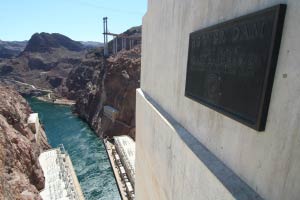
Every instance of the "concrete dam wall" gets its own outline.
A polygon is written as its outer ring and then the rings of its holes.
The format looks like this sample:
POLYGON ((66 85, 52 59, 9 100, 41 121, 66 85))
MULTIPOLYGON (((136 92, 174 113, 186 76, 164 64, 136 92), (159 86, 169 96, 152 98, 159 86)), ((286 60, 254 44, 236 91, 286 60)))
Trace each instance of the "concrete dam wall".
POLYGON ((213 200, 226 199, 250 199, 296 200, 300 197, 300 91, 300 38, 300 0, 247 0, 241 1, 237 0, 221 1, 170 0, 160 1, 148 0, 148 9, 143 19, 141 87, 137 92, 136 119, 136 182, 135 186, 136 198, 145 200, 150 199, 209 199, 213 200), (258 131, 185 96, 186 79, 189 44, 189 34, 195 31, 271 7, 280 3, 287 5, 280 46, 268 111, 264 130, 258 131))

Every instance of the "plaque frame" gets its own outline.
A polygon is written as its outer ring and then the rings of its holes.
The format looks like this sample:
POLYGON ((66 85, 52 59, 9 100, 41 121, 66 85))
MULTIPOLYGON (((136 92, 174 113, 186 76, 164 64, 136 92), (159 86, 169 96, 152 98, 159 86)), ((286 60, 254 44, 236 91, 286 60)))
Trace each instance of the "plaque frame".
POLYGON ((187 68, 185 90, 185 96, 220 113, 237 121, 257 131, 263 131, 265 130, 271 96, 275 73, 276 69, 280 46, 283 28, 285 16, 286 8, 286 4, 279 4, 250 14, 249 14, 227 21, 192 32, 189 37, 189 42, 187 68), (270 11, 274 12, 275 16, 272 33, 270 47, 268 51, 267 63, 265 67, 265 72, 263 82, 262 94, 259 100, 259 106, 256 119, 254 121, 250 121, 240 116, 239 114, 225 109, 221 106, 215 105, 204 99, 189 91, 188 79, 190 78, 191 72, 190 58, 191 54, 191 45, 192 35, 206 31, 216 29, 223 25, 226 25, 248 19, 254 16, 262 15, 265 13, 270 11))

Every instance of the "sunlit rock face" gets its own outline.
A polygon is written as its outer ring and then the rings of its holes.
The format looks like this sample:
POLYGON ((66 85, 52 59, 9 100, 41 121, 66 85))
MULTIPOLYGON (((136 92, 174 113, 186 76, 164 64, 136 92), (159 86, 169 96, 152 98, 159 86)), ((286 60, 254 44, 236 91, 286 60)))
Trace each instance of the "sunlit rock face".
POLYGON ((141 58, 141 48, 139 44, 130 50, 123 50, 105 60, 105 68, 103 59, 95 54, 87 57, 78 67, 71 71, 66 83, 66 84, 69 89, 69 97, 77 100, 75 111, 84 119, 89 123, 99 136, 129 135, 134 138, 135 136, 135 91, 139 86, 140 82, 141 58), (119 111, 115 121, 106 116, 103 109, 107 105, 119 111))
POLYGON ((38 142, 34 134, 27 124, 28 115, 32 112, 31 109, 24 98, 20 96, 17 92, 9 88, 0 85, 0 199, 41 199, 38 191, 44 188, 44 177, 43 172, 38 161, 38 157, 41 151, 48 149, 49 145, 46 138, 43 137, 43 130, 40 129, 41 136, 38 142))

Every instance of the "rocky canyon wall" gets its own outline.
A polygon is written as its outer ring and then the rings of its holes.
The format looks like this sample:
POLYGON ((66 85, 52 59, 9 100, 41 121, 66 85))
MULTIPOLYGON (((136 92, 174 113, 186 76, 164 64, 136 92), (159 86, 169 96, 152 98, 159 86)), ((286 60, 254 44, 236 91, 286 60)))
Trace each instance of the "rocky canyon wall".
POLYGON ((133 138, 135 138, 135 90, 139 87, 140 81, 141 51, 140 44, 129 50, 123 50, 105 60, 96 53, 92 53, 86 57, 78 67, 71 71, 67 81, 67 86, 69 89, 69 98, 76 98, 76 103, 75 110, 79 115, 79 116, 87 121, 99 136, 129 135, 133 138), (105 115, 104 110, 104 106, 110 106, 118 111, 117 117, 113 120, 105 115))
POLYGON ((38 191, 44 188, 44 177, 43 172, 38 161, 38 157, 41 151, 48 149, 50 147, 45 137, 43 137, 44 133, 41 134, 40 141, 36 141, 34 134, 27 124, 27 120, 30 113, 32 112, 26 100, 15 91, 9 88, 0 85, 0 165, 0 199, 15 200, 24 200, 41 199, 38 191))

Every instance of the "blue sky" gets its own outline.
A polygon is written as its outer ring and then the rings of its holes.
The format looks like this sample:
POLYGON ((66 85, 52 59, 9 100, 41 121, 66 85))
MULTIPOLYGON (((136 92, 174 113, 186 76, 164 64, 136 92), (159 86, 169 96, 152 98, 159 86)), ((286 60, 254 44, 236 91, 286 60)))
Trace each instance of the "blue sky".
POLYGON ((107 15, 108 19, 108 28, 110 32, 116 33, 120 33, 133 26, 141 25, 143 15, 145 14, 147 6, 147 0, 0 0, 0 40, 14 41, 29 40, 32 34, 38 32, 61 33, 75 40, 86 41, 103 41, 102 31, 102 18, 107 15))

